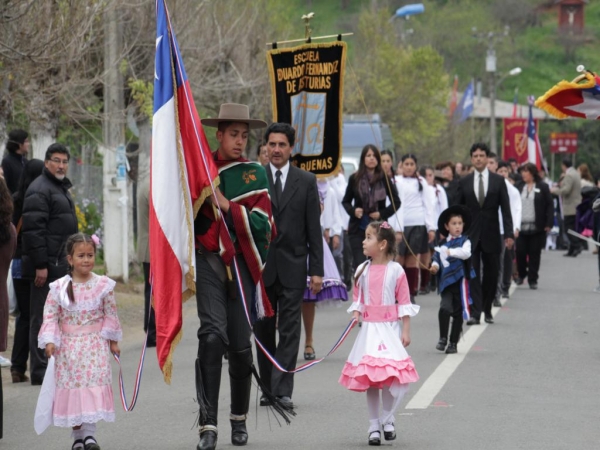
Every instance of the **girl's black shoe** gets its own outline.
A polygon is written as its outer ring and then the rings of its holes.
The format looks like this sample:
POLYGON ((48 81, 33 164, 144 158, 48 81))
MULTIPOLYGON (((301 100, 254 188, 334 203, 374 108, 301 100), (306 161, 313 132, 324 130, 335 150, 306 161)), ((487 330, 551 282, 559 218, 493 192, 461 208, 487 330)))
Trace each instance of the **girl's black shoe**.
POLYGON ((394 423, 386 423, 383 428, 384 438, 387 441, 395 440, 396 438, 396 434, 395 430, 394 423))
POLYGON ((369 432, 368 444, 374 446, 379 446, 381 443, 381 434, 379 430, 375 430, 377 431, 373 431, 369 432))
POLYGON ((83 440, 79 439, 75 440, 72 446, 72 450, 81 450, 85 448, 83 440))
POLYGON ((101 450, 96 440, 93 436, 87 436, 83 441, 85 450, 101 450))

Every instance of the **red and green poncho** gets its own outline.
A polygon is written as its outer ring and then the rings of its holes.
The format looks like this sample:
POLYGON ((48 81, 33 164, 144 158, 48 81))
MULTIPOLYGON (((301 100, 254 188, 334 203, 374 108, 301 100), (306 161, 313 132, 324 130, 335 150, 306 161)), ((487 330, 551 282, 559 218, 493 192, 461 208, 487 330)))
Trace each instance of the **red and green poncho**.
POLYGON ((233 160, 220 160, 215 152, 215 160, 219 173, 221 192, 230 202, 226 225, 222 216, 216 220, 214 208, 206 202, 199 212, 214 221, 207 233, 198 238, 208 250, 218 250, 226 265, 230 266, 236 253, 241 253, 248 267, 256 288, 255 305, 258 318, 272 316, 273 312, 262 281, 262 272, 266 263, 269 247, 276 234, 269 193, 268 189, 269 185, 266 170, 258 163, 241 158, 233 160))

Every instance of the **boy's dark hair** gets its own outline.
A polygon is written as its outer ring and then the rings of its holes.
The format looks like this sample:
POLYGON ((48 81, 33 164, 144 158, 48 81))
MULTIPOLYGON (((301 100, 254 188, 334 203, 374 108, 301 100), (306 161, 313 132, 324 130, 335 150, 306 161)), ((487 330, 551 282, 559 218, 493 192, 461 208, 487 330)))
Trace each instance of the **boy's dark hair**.
MULTIPOLYGON (((76 245, 81 243, 92 244, 95 254, 97 249, 96 244, 92 238, 88 235, 83 233, 77 233, 70 236, 69 237, 66 242, 66 251, 67 255, 73 257, 75 244, 76 245)), ((72 280, 70 280, 67 289, 67 293, 70 303, 74 302, 74 295, 72 283, 72 280)), ((68 274, 72 275, 73 267, 69 264, 68 270, 68 274)))
POLYGON ((16 129, 10 131, 8 135, 8 139, 6 143, 6 150, 10 153, 14 153, 19 150, 20 145, 22 145, 29 135, 27 131, 20 129, 16 129))
POLYGON ((67 159, 70 159, 70 154, 66 147, 63 145, 59 143, 54 143, 50 145, 46 151, 45 156, 45 161, 48 161, 53 157, 51 156, 57 153, 67 155, 67 159))
POLYGON ((512 171, 512 167, 511 166, 508 162, 502 160, 498 162, 498 169, 502 168, 506 168, 510 171, 512 171))
POLYGON ((445 224, 446 225, 448 225, 451 219, 455 217, 460 217, 464 224, 464 219, 462 214, 458 213, 452 213, 451 215, 450 213, 445 224))
POLYGON ((294 128, 290 124, 284 123, 273 123, 269 125, 264 135, 264 141, 267 142, 271 133, 280 133, 286 135, 290 147, 293 147, 295 143, 295 137, 296 133, 294 128))
POLYGON ((475 151, 480 150, 484 151, 487 157, 491 156, 490 155, 490 150, 486 143, 479 142, 481 143, 475 143, 471 146, 470 151, 470 156, 472 156, 475 151))
POLYGON ((565 158, 562 160, 562 164, 567 168, 571 168, 572 166, 573 165, 571 160, 567 158, 565 158))

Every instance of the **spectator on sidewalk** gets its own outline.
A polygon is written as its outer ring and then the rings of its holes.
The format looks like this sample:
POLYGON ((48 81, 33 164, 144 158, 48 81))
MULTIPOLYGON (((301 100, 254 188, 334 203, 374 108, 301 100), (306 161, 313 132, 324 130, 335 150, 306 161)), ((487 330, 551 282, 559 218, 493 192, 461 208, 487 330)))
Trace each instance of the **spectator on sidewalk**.
POLYGON ((6 147, 7 153, 2 160, 2 169, 4 178, 7 186, 11 194, 16 193, 23 169, 27 161, 27 156, 30 144, 28 138, 28 134, 25 130, 17 129, 9 132, 6 147))
MULTIPOLYGON (((564 227, 566 231, 576 229, 576 208, 581 202, 581 178, 578 171, 572 167, 572 162, 568 159, 562 160, 562 170, 563 176, 558 187, 552 188, 551 192, 561 196, 562 200, 562 209, 564 220, 564 227)), ((582 247, 580 239, 568 233, 569 248, 568 251, 564 256, 571 257, 576 257, 582 252, 582 247)))

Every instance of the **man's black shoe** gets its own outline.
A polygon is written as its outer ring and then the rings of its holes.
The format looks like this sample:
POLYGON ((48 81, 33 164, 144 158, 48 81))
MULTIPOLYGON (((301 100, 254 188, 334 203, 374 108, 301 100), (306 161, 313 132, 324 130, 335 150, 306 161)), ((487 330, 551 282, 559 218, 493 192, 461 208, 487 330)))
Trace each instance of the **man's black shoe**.
POLYGON ((260 397, 260 406, 270 406, 271 404, 271 403, 268 397, 264 395, 260 397))
POLYGON ((502 307, 502 305, 499 299, 494 299, 493 304, 494 307, 502 307))
POLYGON ((520 286, 521 285, 523 284, 524 280, 523 278, 518 277, 517 279, 516 277, 515 283, 520 286))
POLYGON ((453 354, 457 353, 457 343, 450 342, 448 346, 445 351, 446 354, 453 354))
POLYGON ((535 290, 539 289, 538 288, 538 287, 537 283, 530 283, 529 285, 530 289, 535 290))
POLYGON ((447 343, 447 338, 440 338, 436 346, 436 349, 440 351, 445 351, 447 343))
POLYGON ((494 322, 493 318, 490 314, 490 316, 485 316, 485 322, 489 324, 493 324, 494 322))
POLYGON ((466 323, 468 325, 478 325, 480 324, 480 320, 473 317, 472 317, 468 319, 466 323))

